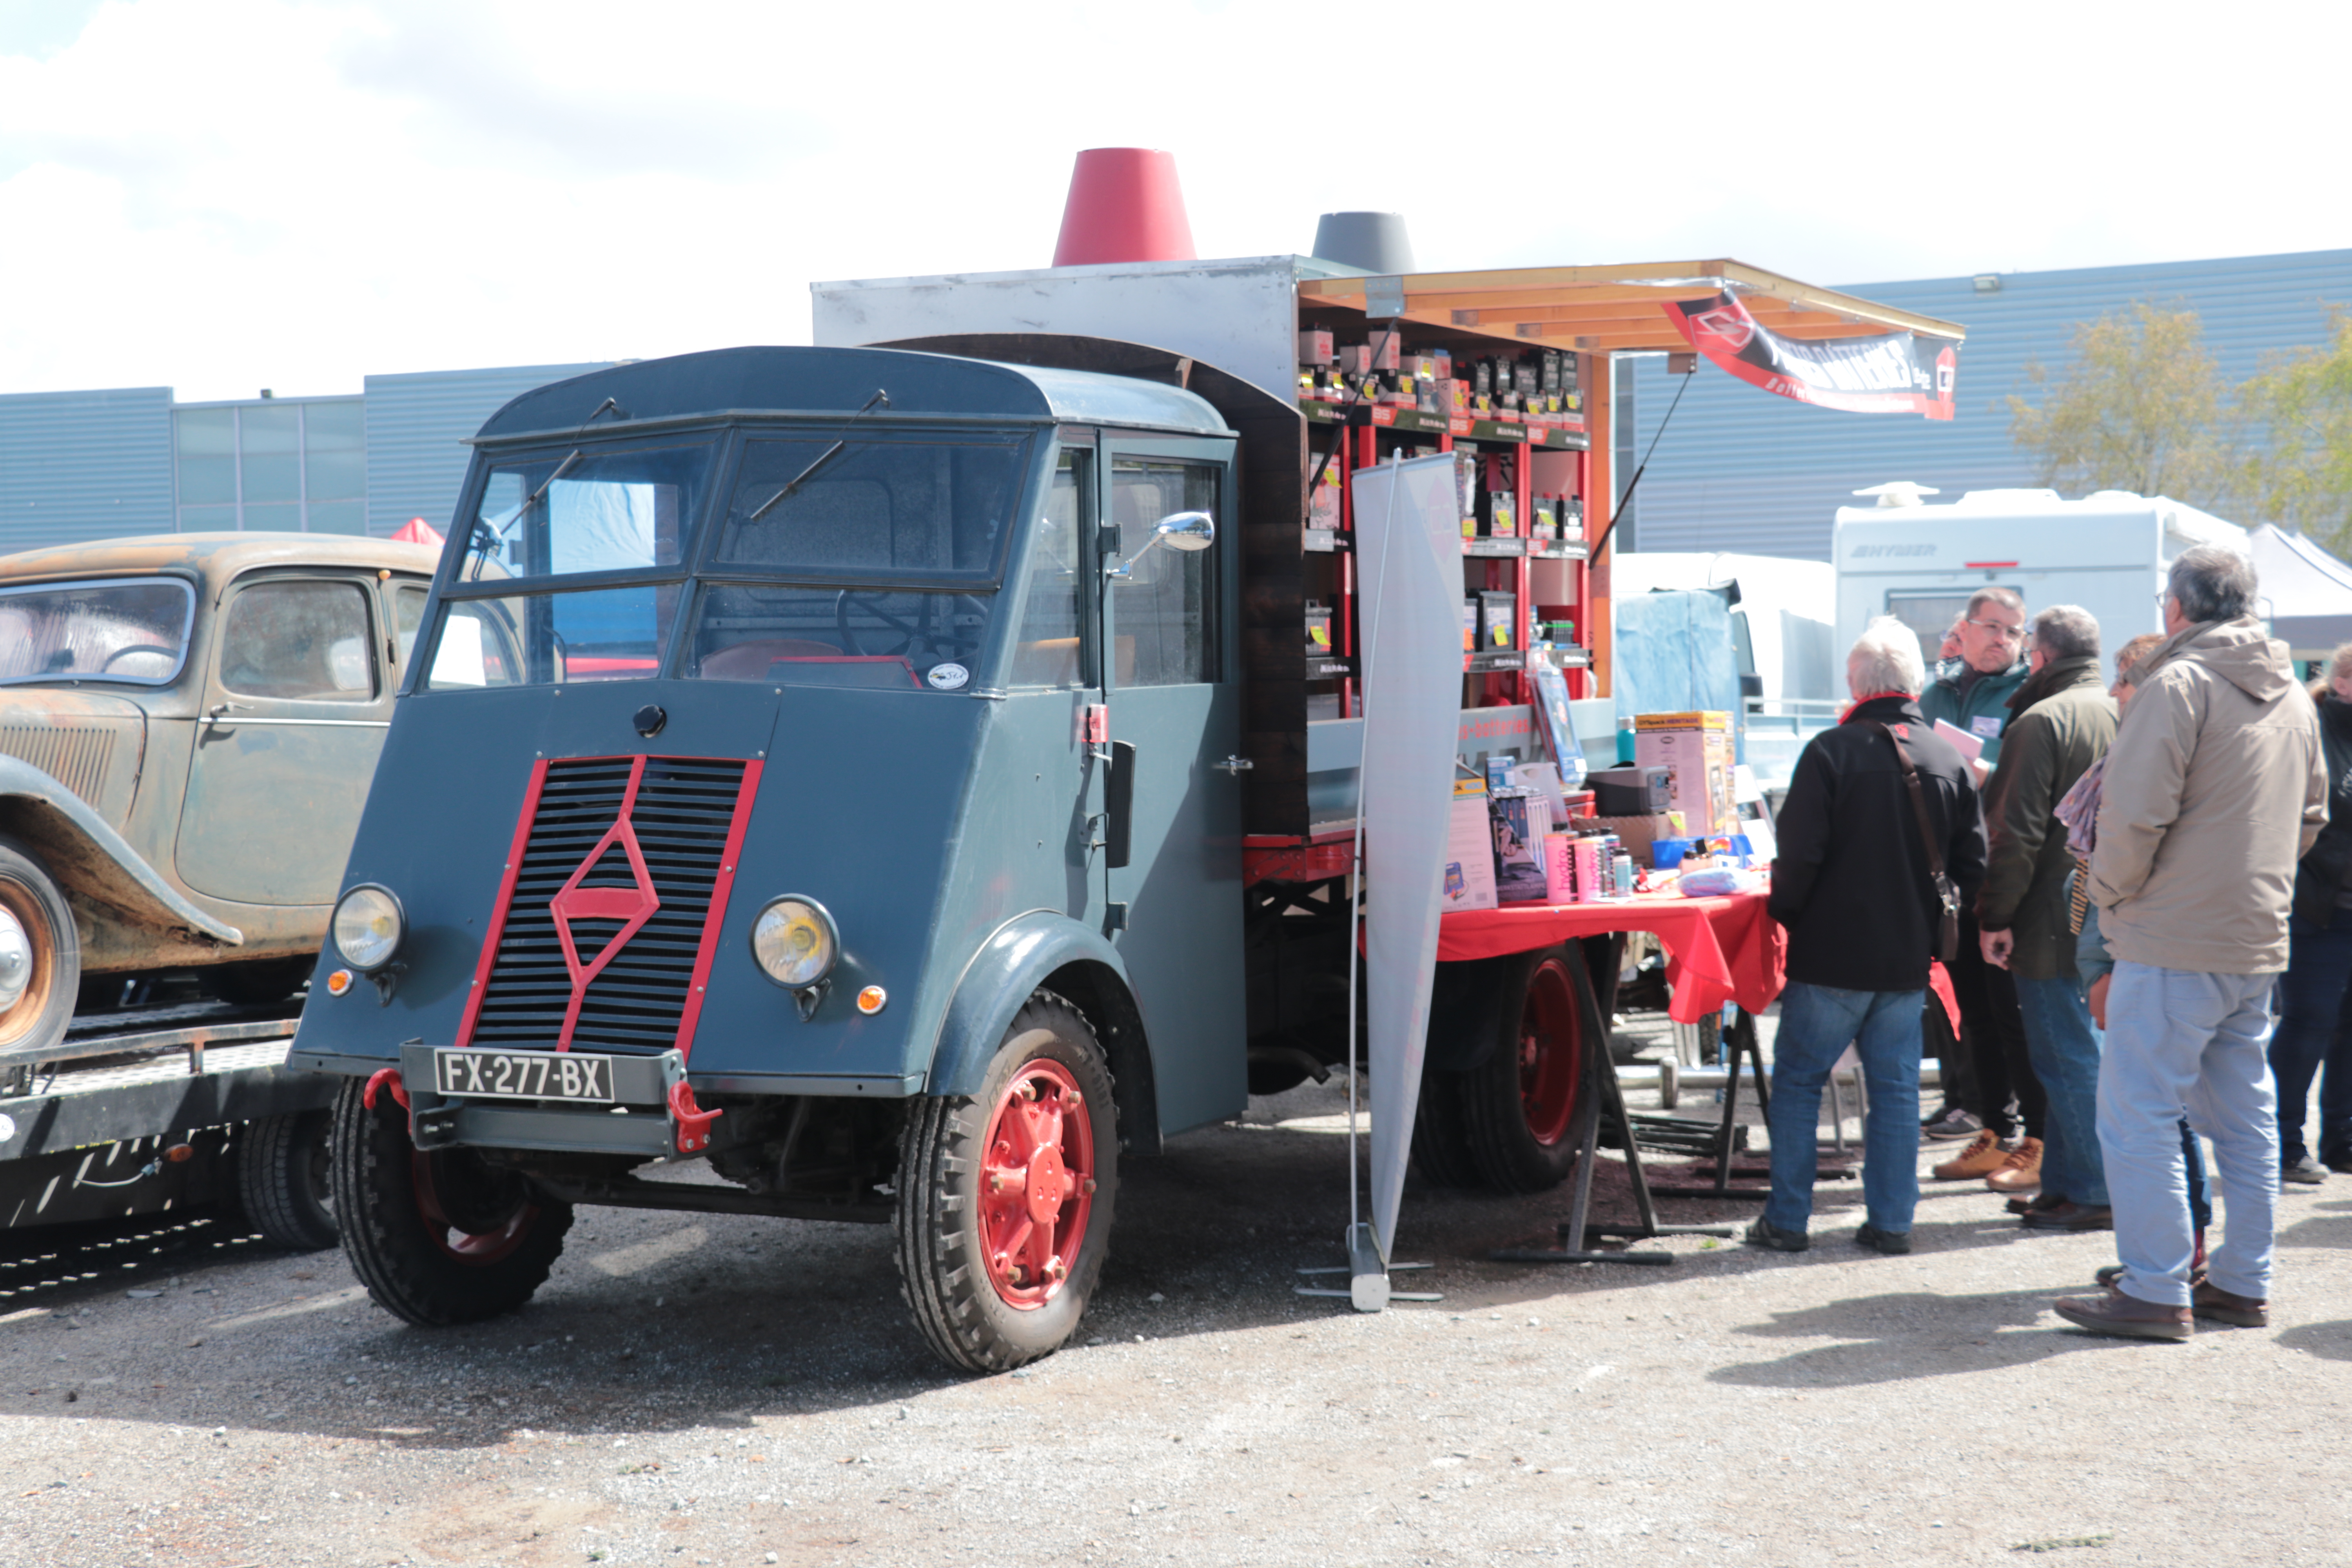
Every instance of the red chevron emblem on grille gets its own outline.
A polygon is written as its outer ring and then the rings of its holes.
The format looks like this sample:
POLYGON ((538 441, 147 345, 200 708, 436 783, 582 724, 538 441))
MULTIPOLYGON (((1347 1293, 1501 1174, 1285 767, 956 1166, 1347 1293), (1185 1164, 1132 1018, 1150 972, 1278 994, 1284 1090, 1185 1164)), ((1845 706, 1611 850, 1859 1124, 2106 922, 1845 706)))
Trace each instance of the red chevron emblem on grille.
POLYGON ((630 818, 647 762, 642 755, 635 759, 626 788, 614 822, 549 903, 572 982, 572 994, 555 1048, 568 1051, 588 987, 661 906, 630 818), (583 887, 582 881, 616 843, 624 849, 633 875, 632 887, 583 887), (588 963, 583 963, 572 931, 573 921, 623 921, 622 927, 588 963))

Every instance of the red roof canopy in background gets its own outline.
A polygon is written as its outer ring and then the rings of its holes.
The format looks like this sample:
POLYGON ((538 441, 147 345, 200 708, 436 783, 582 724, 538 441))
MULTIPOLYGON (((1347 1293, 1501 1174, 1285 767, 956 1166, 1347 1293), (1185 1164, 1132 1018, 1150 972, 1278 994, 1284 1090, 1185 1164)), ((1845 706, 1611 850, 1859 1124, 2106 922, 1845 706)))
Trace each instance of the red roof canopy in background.
POLYGON ((390 537, 395 542, 420 543, 438 548, 445 543, 444 536, 433 528, 420 516, 412 519, 390 537))

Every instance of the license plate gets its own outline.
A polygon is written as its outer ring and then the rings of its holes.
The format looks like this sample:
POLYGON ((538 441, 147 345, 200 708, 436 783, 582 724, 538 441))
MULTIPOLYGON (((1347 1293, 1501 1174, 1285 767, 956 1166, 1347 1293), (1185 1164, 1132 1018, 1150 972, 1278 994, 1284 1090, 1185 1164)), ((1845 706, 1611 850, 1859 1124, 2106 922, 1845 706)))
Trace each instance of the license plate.
POLYGON ((436 1052, 436 1089, 443 1095, 602 1102, 614 1100, 612 1057, 551 1052, 516 1053, 446 1048, 436 1052))

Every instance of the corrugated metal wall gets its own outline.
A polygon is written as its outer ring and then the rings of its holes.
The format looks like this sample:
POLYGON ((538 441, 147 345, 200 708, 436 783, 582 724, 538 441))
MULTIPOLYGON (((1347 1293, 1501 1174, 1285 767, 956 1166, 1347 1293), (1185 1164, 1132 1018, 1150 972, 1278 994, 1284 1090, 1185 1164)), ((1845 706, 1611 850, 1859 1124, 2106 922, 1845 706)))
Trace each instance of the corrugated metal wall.
POLYGON ((452 520, 470 454, 463 444, 507 401, 540 386, 603 367, 599 363, 366 376, 365 381, 369 532, 386 536, 419 515, 436 530, 446 532, 452 520))
POLYGON ((0 395, 0 554, 84 540, 173 531, 172 389, 152 387, 0 395))
MULTIPOLYGON (((2024 371, 2030 359, 2060 372, 2069 360, 2072 327, 2140 300, 2198 310, 2223 378, 2238 381, 2258 370, 2264 353, 2324 342, 2327 304, 2352 305, 2352 249, 2153 265, 2001 274, 1999 292, 1977 293, 1969 278, 1840 285, 1866 299, 1961 323, 1969 329, 1958 381, 1958 414, 1952 422, 1829 412, 1764 394, 1702 363, 1640 485, 1636 547, 1647 551, 1724 550, 1827 559, 1835 507, 1854 502, 1850 491, 1893 479, 1937 486, 1948 500, 1964 489, 2035 484, 2034 460, 2010 443, 2006 395, 2032 395, 2024 371)), ((1640 447, 1645 450, 1679 384, 1658 358, 1644 358, 1635 369, 1640 447)))

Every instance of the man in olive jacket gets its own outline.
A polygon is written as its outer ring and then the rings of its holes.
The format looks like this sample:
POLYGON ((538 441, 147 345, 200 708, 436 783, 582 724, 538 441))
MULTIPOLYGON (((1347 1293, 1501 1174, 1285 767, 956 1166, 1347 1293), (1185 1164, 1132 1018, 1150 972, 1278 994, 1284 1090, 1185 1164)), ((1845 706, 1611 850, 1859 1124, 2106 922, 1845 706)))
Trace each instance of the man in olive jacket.
POLYGON ((2054 808, 2080 777, 2112 745, 2119 715, 2100 677, 2098 624, 2081 607, 2059 605, 2035 616, 2028 655, 2032 673, 2014 696, 2000 762, 1983 794, 1990 842, 1986 875, 1976 908, 1984 960, 2010 971, 2014 979, 2032 1068, 2047 1097, 2039 1196, 2023 1215, 2028 1228, 2096 1230, 2109 1227, 2108 1191, 2096 1134, 2096 1099, 2101 1042, 2081 992, 2065 888, 2074 861, 2054 808))
POLYGON ((2246 1327, 2266 1325, 2280 1161, 2273 1083, 2266 1059, 2272 985, 2289 959, 2288 916, 2297 864, 2326 824, 2329 785, 2312 703, 2293 676, 2285 645, 2268 638, 2253 616, 2258 584, 2250 560, 2217 546, 2194 546, 2173 563, 2164 608, 2167 640, 2132 669, 2133 698, 2105 769, 2089 885, 2116 966, 2106 1001, 2107 1028, 2098 1097, 2098 1131, 2111 1194, 2120 1274, 2106 1295, 2059 1300, 2060 1314, 2096 1332, 2175 1341, 2191 1336, 2193 1315, 2246 1327), (2226 1234, 2201 1284, 2189 1284, 2193 1247, 2178 1122, 2185 1106, 2196 1130, 2211 1140, 2225 1201, 2226 1234))
POLYGON ((1984 841, 1972 779, 1958 752, 1923 724, 1916 700, 1925 673, 1916 636, 1898 621, 1885 617, 1867 627, 1848 657, 1847 678, 1854 701, 1838 726, 1814 736, 1800 756, 1776 828, 1778 847, 1768 908, 1788 932, 1787 983, 1781 996, 1769 1114, 1772 1191, 1748 1240, 1785 1252, 1807 1248, 1822 1092, 1830 1069, 1851 1042, 1864 1063, 1869 1103, 1863 1174, 1866 1217, 1854 1240, 1885 1255, 1907 1253, 1917 1194, 1916 1118, 1926 990, 1940 916, 1921 807, 1940 858, 1966 904, 1981 876, 1984 841), (1906 757, 1918 776, 1922 805, 1915 806, 1902 764, 1906 757))

